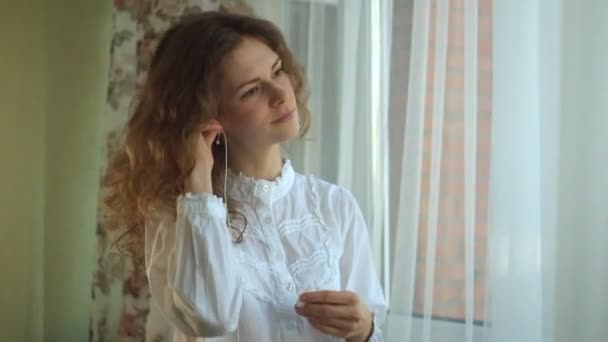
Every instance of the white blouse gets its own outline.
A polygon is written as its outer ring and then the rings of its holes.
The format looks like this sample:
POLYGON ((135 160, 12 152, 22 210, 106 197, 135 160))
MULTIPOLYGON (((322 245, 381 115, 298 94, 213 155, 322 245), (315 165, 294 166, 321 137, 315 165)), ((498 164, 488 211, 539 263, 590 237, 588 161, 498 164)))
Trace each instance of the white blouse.
POLYGON ((152 295, 151 316, 162 317, 171 322, 172 341, 202 341, 192 336, 205 336, 205 342, 234 341, 263 341, 336 341, 340 339, 322 334, 295 312, 294 307, 300 293, 309 291, 326 290, 348 290, 356 293, 374 315, 375 327, 371 341, 383 341, 379 328, 386 316, 386 304, 372 260, 367 230, 362 214, 352 194, 345 189, 312 176, 305 176, 294 171, 289 160, 285 160, 280 177, 273 181, 260 180, 229 172, 229 193, 244 206, 240 210, 248 220, 242 243, 233 243, 234 236, 226 224, 226 210, 221 199, 211 194, 180 196, 177 200, 177 219, 148 220, 145 240, 146 271, 152 295))

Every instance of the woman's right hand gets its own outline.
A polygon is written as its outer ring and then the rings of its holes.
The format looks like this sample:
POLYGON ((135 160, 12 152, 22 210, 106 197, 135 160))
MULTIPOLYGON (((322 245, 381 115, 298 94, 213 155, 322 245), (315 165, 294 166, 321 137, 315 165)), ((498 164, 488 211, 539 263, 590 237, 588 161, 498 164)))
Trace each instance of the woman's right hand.
POLYGON ((212 170, 214 162, 212 151, 212 145, 218 135, 223 129, 219 122, 215 120, 213 120, 200 126, 200 133, 196 144, 195 161, 195 165, 193 169, 186 179, 185 184, 185 191, 193 193, 213 193, 211 178, 212 170))

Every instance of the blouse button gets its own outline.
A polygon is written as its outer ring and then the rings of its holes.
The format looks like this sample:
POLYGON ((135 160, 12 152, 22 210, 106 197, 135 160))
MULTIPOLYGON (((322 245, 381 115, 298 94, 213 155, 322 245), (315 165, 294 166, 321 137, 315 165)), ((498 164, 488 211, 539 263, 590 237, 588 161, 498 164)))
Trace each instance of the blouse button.
POLYGON ((287 325, 287 328, 290 330, 295 330, 297 326, 297 323, 294 321, 289 321, 287 325))
POLYGON ((289 282, 285 284, 286 288, 291 291, 292 290, 294 289, 294 284, 290 282, 289 282))
POLYGON ((264 185, 263 188, 262 188, 264 192, 268 192, 270 189, 269 185, 264 185))
POLYGON ((264 221, 266 224, 270 224, 272 221, 273 220, 269 217, 266 217, 264 220, 264 221))

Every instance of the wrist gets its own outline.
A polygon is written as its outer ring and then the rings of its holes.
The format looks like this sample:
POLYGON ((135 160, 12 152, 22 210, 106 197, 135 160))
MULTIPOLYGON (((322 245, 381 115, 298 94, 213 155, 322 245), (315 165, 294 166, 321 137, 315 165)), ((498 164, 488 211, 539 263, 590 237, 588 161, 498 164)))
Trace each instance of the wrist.
POLYGON ((361 334, 352 337, 347 339, 347 342, 365 342, 370 341, 374 331, 374 325, 373 316, 370 312, 367 319, 365 324, 365 328, 361 334))
POLYGON ((200 194, 205 193, 213 193, 213 190, 211 176, 210 174, 201 175, 198 171, 194 176, 195 171, 185 180, 184 189, 186 193, 200 194))

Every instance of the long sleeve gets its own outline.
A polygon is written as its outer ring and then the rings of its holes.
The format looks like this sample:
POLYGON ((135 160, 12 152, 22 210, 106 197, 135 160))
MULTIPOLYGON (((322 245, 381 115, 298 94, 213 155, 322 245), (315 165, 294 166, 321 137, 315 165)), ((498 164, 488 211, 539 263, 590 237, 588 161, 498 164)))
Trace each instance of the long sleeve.
POLYGON ((343 199, 344 200, 342 213, 344 221, 344 248, 340 263, 341 283, 345 290, 353 291, 358 294, 363 301, 367 304, 368 308, 374 317, 374 331, 369 341, 378 342, 383 341, 383 337, 379 328, 385 320, 387 313, 387 307, 384 295, 374 266, 368 234, 367 228, 364 218, 358 205, 355 199, 349 191, 343 190, 344 194, 343 199))
POLYGON ((211 337, 224 335, 235 330, 238 325, 243 293, 243 283, 234 254, 234 249, 230 233, 225 223, 226 212, 221 199, 210 194, 180 196, 177 200, 177 220, 156 220, 146 225, 146 239, 145 243, 146 271, 150 286, 153 304, 158 306, 169 321, 185 335, 211 337))

